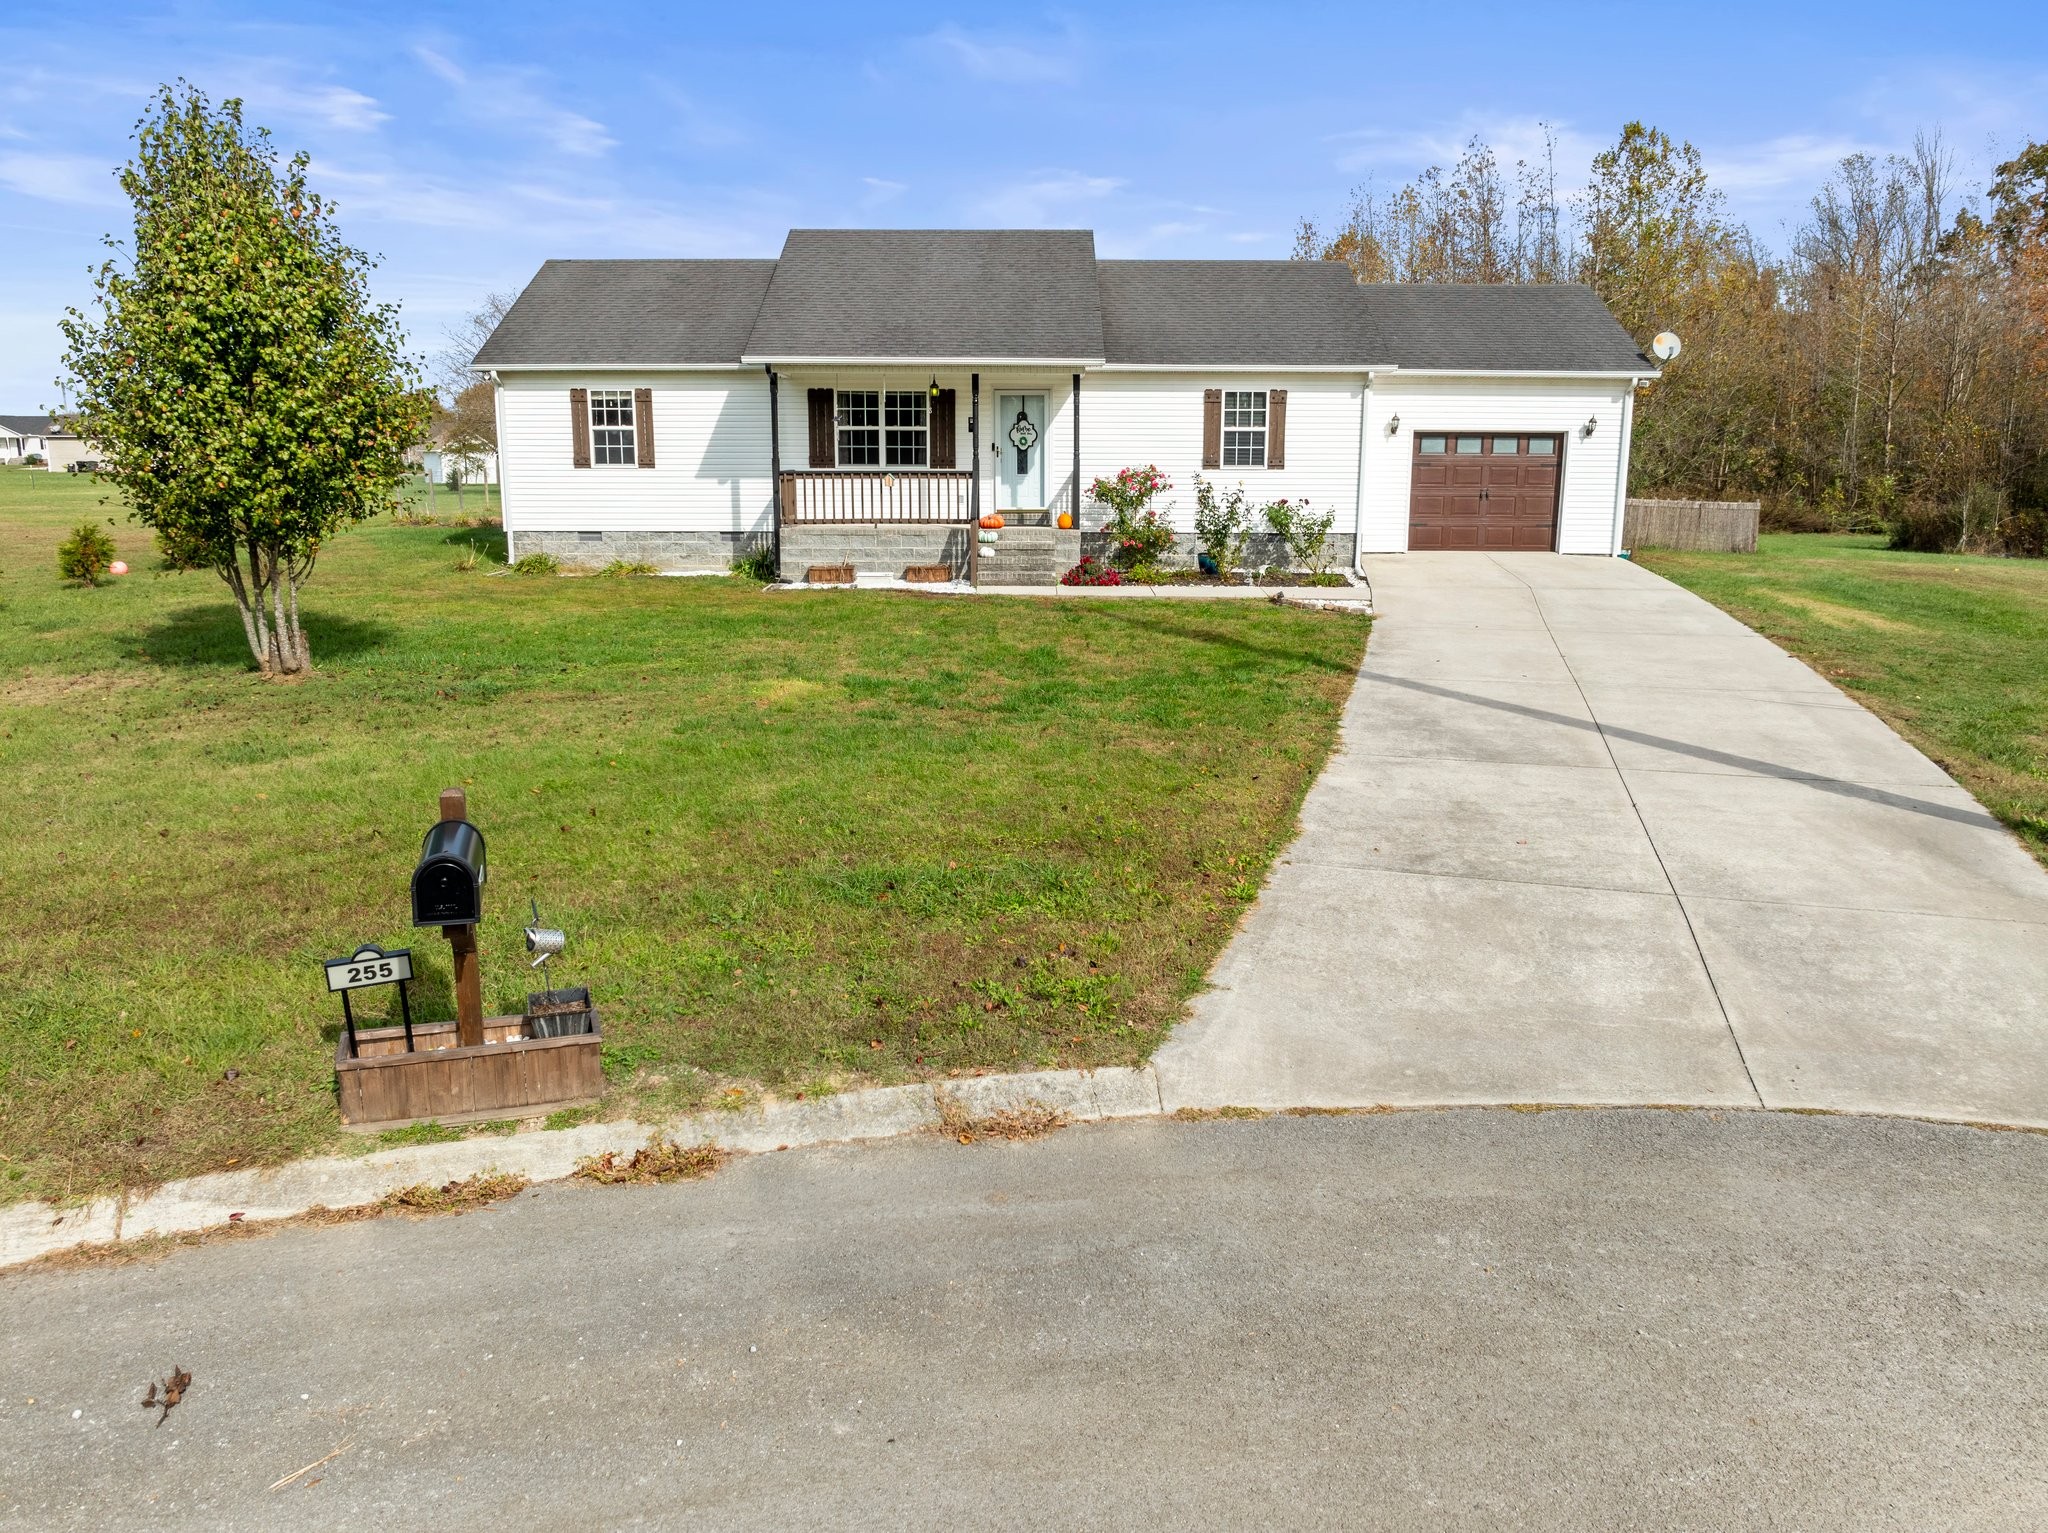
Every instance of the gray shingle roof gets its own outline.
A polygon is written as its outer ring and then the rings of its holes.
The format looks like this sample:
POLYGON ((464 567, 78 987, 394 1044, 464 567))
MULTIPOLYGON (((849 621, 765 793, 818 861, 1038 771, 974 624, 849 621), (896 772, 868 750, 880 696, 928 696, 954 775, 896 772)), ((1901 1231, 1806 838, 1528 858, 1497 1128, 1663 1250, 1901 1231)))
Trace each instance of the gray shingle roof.
POLYGON ((1103 327, 1092 232, 1082 230, 792 230, 745 350, 750 359, 798 358, 1021 359, 1094 360, 1103 357, 1103 327))
POLYGON ((1651 370, 1634 343, 1591 290, 1582 286, 1357 285, 1341 263, 1285 261, 1096 261, 1088 231, 796 230, 778 260, 581 260, 546 262, 475 358, 477 366, 726 365, 798 358, 998 361, 1032 359, 1190 367, 1369 368, 1569 373, 1651 370))
POLYGON ((1591 288, 1579 285, 1527 285, 1367 284, 1358 290, 1371 317, 1381 360, 1402 368, 1448 370, 1556 372, 1644 371, 1655 369, 1591 288))
POLYGON ((1113 260, 1098 265, 1107 360, 1112 363, 1166 365, 1361 367, 1387 362, 1350 269, 1335 263, 1263 260, 1113 260))
POLYGON ((737 364, 777 263, 766 259, 632 260, 553 260, 546 262, 475 357, 476 366, 526 366, 737 364))
POLYGON ((52 418, 47 415, 0 415, 0 429, 26 436, 46 436, 51 434, 52 418))

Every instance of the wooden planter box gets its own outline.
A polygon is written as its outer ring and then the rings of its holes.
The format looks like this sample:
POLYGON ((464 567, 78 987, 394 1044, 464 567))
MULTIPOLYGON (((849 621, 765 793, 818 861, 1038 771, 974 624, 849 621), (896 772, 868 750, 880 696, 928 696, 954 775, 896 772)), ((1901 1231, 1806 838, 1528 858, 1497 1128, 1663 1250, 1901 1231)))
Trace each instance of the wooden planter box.
POLYGON ((338 1039, 335 1065, 342 1122, 353 1129, 382 1130, 430 1120, 451 1123, 536 1114, 594 1101, 603 1091, 598 1018, 593 1011, 589 1033, 555 1038, 527 1038, 523 1016, 487 1018, 483 1046, 458 1047, 454 1021, 414 1026, 415 1051, 407 1054, 403 1027, 358 1029, 358 1057, 349 1058, 346 1032, 338 1039))

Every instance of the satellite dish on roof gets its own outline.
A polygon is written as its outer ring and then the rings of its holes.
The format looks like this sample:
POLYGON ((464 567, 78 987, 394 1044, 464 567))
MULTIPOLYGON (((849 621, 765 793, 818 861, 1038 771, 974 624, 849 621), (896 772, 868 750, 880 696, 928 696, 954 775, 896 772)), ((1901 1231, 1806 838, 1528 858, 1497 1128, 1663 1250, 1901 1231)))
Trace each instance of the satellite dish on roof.
POLYGON ((1675 358, 1683 348, 1680 339, 1674 332, 1664 331, 1654 337, 1652 343, 1652 352, 1660 361, 1667 362, 1675 358))

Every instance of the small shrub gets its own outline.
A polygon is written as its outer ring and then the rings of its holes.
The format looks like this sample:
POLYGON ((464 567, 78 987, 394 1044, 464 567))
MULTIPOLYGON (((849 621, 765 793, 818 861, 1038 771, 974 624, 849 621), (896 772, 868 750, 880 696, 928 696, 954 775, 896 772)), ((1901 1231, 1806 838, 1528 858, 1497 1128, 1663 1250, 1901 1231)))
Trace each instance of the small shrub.
POLYGON ((738 556, 731 565, 731 573, 766 584, 775 582, 779 576, 774 548, 771 544, 761 543, 753 546, 738 556))
POLYGON ((560 572, 560 562, 555 556, 542 552, 523 556, 509 564, 510 572, 521 575, 554 575, 560 572))
POLYGON ((1909 503, 1897 509, 1888 521, 1888 547, 1893 550, 1932 553, 1945 553, 1957 550, 1963 537, 1963 519, 1959 508, 1919 503, 1909 503))
POLYGON ((106 576, 116 554, 115 544, 95 523, 80 523, 58 548, 58 566, 61 577, 90 587, 98 586, 106 576))
POLYGON ((1124 583, 1122 572, 1088 555, 1075 566, 1062 575, 1060 584, 1070 586, 1112 586, 1124 583))
POLYGON ((1195 525, 1198 544, 1216 566, 1221 576, 1244 564, 1252 529, 1242 484, 1220 493, 1213 483, 1197 475, 1195 480, 1197 501, 1195 525))
POLYGON ((1778 533, 1826 533, 1835 530, 1825 511, 1801 500, 1766 498, 1760 506, 1759 531, 1778 533))
POLYGON ((600 576, 609 577, 650 576, 660 574, 659 566, 645 561, 636 561, 614 560, 597 572, 600 576))
POLYGON ((466 551, 457 561, 455 567, 458 572, 472 572, 479 568, 483 559, 473 540, 469 540, 466 545, 466 551))
POLYGON ((1283 540, 1295 568, 1307 570, 1318 578, 1327 574, 1329 562, 1329 535, 1335 520, 1334 512, 1314 513, 1307 498, 1295 502, 1284 498, 1264 506, 1263 515, 1269 529, 1283 540))
POLYGON ((2048 508, 2035 507, 2009 513, 1998 525, 1996 534, 2000 550, 2008 556, 2034 558, 2048 557, 2048 508))

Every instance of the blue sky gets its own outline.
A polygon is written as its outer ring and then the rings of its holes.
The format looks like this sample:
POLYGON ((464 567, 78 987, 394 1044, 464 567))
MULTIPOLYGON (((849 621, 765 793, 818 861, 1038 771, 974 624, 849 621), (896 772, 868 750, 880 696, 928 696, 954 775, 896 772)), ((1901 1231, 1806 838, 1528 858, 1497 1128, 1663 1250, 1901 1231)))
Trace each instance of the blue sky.
POLYGON ((100 235, 126 223, 110 174, 155 83, 183 75, 217 97, 240 95, 286 149, 306 148, 352 242, 380 254, 379 295, 400 302, 418 349, 436 350, 449 323, 490 289, 517 288, 546 256, 773 255, 790 225, 1092 226, 1104 255, 1278 256, 1299 215, 1335 213, 1359 181, 1393 187, 1481 132, 1511 161, 1556 124, 1566 185, 1631 116, 1698 143, 1733 209, 1774 243, 1842 154, 1905 150, 1918 128, 1941 127, 1969 182, 2030 136, 2048 137, 2048 27, 2023 4, 1385 6, 1145 5, 1047 10, 1016 3, 958 11, 840 3, 653 7, 597 0, 541 5, 15 7, 0 40, 0 412, 56 403, 57 315, 84 298, 100 235))

